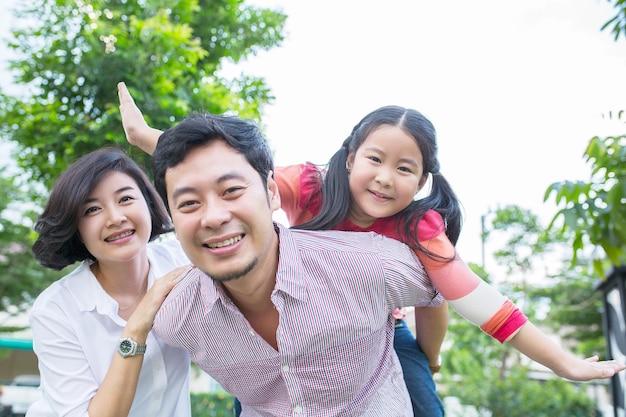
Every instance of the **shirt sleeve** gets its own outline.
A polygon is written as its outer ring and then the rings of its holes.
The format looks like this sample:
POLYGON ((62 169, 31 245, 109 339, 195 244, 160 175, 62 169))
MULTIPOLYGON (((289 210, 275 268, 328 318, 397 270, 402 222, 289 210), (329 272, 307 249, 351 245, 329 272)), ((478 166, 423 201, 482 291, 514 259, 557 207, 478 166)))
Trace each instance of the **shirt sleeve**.
POLYGON ((528 320, 521 311, 509 300, 493 287, 478 277, 457 254, 454 247, 445 234, 443 219, 436 211, 429 211, 422 219, 418 227, 418 236, 420 243, 430 252, 452 259, 448 262, 432 258, 421 251, 415 251, 434 285, 442 295, 457 312, 469 321, 478 326, 488 334, 502 342, 510 338, 528 320))
MULTIPOLYGON (((83 346, 69 324, 64 319, 61 311, 48 304, 46 310, 36 310, 31 312, 30 321, 33 336, 34 350, 38 359, 38 364, 42 378, 42 385, 46 384, 43 393, 44 399, 56 415, 71 416, 88 416, 87 410, 92 397, 98 389, 99 384, 94 377, 84 351, 87 347, 83 346)), ((93 349, 101 348, 92 345, 93 349)))
POLYGON ((387 303, 390 308, 389 312, 392 313, 394 309, 405 306, 428 307, 436 307, 442 304, 443 298, 434 287, 422 265, 413 252, 408 246, 395 239, 372 233, 378 246, 379 259, 384 269, 386 298, 387 303))

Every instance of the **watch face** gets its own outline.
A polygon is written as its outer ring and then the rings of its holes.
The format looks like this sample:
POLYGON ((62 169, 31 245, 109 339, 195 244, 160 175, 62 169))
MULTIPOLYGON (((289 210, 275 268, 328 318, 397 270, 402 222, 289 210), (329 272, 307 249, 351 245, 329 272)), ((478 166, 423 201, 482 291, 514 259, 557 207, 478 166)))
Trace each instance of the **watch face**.
POLYGON ((132 348, 132 343, 128 340, 122 340, 119 347, 120 352, 126 354, 131 352, 132 348))

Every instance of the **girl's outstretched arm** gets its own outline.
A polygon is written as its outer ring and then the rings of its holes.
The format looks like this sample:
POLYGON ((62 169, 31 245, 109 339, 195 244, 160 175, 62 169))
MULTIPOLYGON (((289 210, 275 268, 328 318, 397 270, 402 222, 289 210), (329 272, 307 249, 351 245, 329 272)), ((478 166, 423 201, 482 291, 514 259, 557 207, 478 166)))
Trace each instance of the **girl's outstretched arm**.
POLYGON ((418 234, 425 234, 432 238, 420 242, 429 250, 454 260, 447 262, 431 259, 422 253, 418 255, 434 285, 451 306, 466 319, 478 326, 484 331, 501 342, 507 343, 530 359, 547 367, 560 377, 576 381, 585 381, 612 377, 617 372, 624 370, 626 366, 616 361, 607 361, 599 362, 597 356, 585 359, 577 358, 562 348, 547 335, 530 322, 514 304, 493 287, 478 277, 455 252, 454 247, 441 230, 441 216, 425 216, 431 224, 420 224, 418 234), (435 232, 427 235, 427 231, 435 232))
POLYGON ((574 381, 588 381, 594 379, 610 378, 616 373, 626 369, 626 365, 620 363, 614 360, 608 361, 598 361, 598 357, 594 356, 586 359, 581 359, 573 356, 570 352, 566 351, 530 322, 526 322, 520 329, 507 343, 531 359, 549 368, 558 376, 574 381))
POLYGON ((157 143, 162 131, 151 127, 147 124, 139 108, 137 107, 124 82, 118 83, 118 94, 120 105, 120 114, 122 119, 122 123, 126 136, 128 142, 133 145, 138 147, 151 156, 156 148, 157 143))

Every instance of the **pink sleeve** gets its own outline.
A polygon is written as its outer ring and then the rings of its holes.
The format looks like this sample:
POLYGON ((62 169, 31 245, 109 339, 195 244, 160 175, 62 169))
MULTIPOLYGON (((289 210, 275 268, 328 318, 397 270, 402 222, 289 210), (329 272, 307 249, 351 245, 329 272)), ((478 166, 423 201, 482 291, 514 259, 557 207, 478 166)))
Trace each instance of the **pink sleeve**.
POLYGON ((454 300, 464 296, 475 290, 481 280, 456 254, 455 248, 445 234, 443 220, 437 212, 430 210, 418 224, 418 237, 420 244, 430 252, 437 254, 446 258, 455 258, 449 262, 432 258, 421 251, 415 251, 434 285, 446 300, 454 300))
POLYGON ((275 168, 274 178, 278 186, 281 202, 281 208, 285 213, 289 222, 290 226, 301 224, 313 218, 320 208, 319 196, 320 192, 320 171, 312 164, 308 163, 275 168))
POLYGON ((445 234, 445 229, 442 217, 436 211, 428 211, 418 225, 418 240, 428 251, 453 260, 448 262, 432 258, 420 251, 415 252, 423 265, 434 286, 456 311, 469 321, 480 327, 486 333, 498 340, 502 343, 514 335, 527 320, 526 316, 509 300, 487 283, 478 277, 457 254, 454 247, 445 234))

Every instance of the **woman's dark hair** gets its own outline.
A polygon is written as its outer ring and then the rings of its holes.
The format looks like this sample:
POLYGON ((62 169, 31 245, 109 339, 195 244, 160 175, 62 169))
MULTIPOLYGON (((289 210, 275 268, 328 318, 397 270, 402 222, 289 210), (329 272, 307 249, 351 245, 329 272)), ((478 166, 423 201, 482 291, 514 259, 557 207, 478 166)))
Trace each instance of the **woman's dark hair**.
POLYGON ((381 126, 388 125, 399 127, 414 138, 423 156, 424 175, 430 173, 432 177, 432 187, 428 197, 414 201, 397 215, 403 218, 403 230, 398 232, 408 240, 406 243, 432 256, 437 257, 425 249, 419 243, 414 226, 428 210, 435 210, 443 217, 446 227, 446 235, 455 246, 462 226, 462 214, 460 204, 456 195, 448 182, 440 172, 440 164, 437 158, 438 151, 435 128, 429 120, 418 111, 397 106, 385 106, 373 111, 364 117, 353 129, 351 134, 343 143, 341 148, 333 155, 328 164, 322 187, 322 206, 318 215, 309 221, 293 228, 312 230, 324 230, 333 229, 345 219, 349 212, 352 198, 349 186, 349 174, 346 168, 348 156, 354 154, 372 132, 381 126))
POLYGON ((39 235, 32 248, 35 258, 41 265, 58 271, 78 261, 89 260, 96 260, 82 242, 78 232, 78 220, 84 205, 94 188, 111 172, 122 172, 134 179, 145 199, 150 212, 152 223, 150 242, 162 234, 173 230, 169 216, 149 179, 140 167, 119 148, 107 147, 92 152, 78 159, 61 174, 52 189, 44 211, 37 219, 34 229, 39 235))
POLYGON ((191 115, 177 125, 163 132, 159 138, 156 148, 152 156, 152 169, 156 189, 169 210, 165 177, 167 169, 175 166, 182 162, 188 154, 196 148, 207 145, 214 140, 223 140, 232 148, 244 156, 247 161, 260 176, 263 184, 266 188, 268 174, 274 170, 272 153, 268 144, 258 127, 253 123, 235 116, 219 115, 206 113, 191 115))

